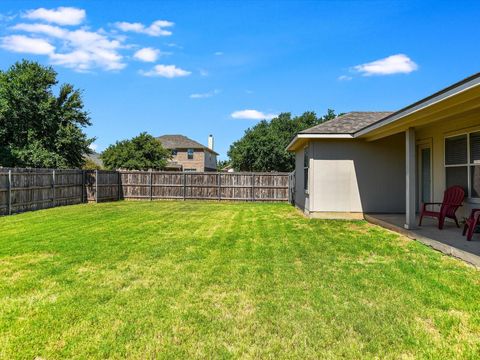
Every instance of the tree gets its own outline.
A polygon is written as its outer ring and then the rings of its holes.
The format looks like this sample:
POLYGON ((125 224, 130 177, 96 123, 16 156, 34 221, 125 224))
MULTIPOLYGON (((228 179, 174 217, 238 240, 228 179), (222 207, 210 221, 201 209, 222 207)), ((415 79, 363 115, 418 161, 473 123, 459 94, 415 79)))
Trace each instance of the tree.
POLYGON ((100 165, 90 158, 86 158, 85 162, 82 167, 83 170, 102 170, 102 166, 100 165))
POLYGON ((118 141, 113 145, 111 145, 100 155, 106 169, 116 169, 145 170, 152 169, 159 170, 164 168, 171 156, 170 150, 164 149, 159 140, 144 132, 129 140, 118 141))
POLYGON ((84 109, 81 92, 69 84, 63 84, 59 86, 59 94, 55 96, 52 89, 58 85, 57 74, 51 67, 46 67, 34 62, 24 60, 15 64, 6 71, 0 71, 0 166, 17 167, 79 168, 84 164, 84 155, 90 153, 89 145, 96 139, 87 137, 83 131, 84 127, 91 125, 89 115, 84 109))
POLYGON ((270 121, 263 120, 253 127, 246 130, 242 138, 231 145, 228 154, 231 160, 232 165, 235 170, 246 171, 291 171, 295 168, 294 159, 294 154, 287 152, 285 149, 295 134, 302 130, 332 119, 336 116, 334 111, 330 109, 324 116, 318 118, 314 112, 306 112, 299 116, 292 118, 290 113, 283 113, 270 121))

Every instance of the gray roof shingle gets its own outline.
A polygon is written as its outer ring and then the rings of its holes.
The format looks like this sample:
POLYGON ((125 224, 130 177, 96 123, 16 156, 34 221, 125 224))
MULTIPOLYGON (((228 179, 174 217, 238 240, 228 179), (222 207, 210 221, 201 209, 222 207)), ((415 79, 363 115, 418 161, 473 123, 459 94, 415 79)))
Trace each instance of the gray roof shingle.
POLYGON ((393 113, 391 112, 350 112, 315 126, 307 129, 300 132, 300 134, 352 134, 385 117, 393 113))
POLYGON ((204 150, 209 151, 217 155, 219 154, 198 142, 187 137, 183 135, 164 135, 156 138, 162 143, 163 147, 167 149, 189 149, 187 148, 196 149, 200 149, 204 150))

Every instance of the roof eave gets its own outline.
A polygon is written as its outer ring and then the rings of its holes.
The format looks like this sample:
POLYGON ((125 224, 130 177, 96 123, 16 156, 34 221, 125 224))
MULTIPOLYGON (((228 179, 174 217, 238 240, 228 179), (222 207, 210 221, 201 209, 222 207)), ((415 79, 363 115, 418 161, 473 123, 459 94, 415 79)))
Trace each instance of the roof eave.
POLYGON ((298 133, 292 140, 288 145, 286 148, 287 151, 295 151, 294 145, 301 139, 352 139, 354 135, 347 133, 310 133, 312 134, 306 133, 298 133))

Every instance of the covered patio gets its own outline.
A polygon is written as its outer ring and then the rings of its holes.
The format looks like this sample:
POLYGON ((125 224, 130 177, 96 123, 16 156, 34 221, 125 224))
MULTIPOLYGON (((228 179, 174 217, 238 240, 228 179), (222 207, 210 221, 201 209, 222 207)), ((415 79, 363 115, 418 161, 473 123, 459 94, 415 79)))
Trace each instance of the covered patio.
MULTIPOLYGON (((438 230, 438 220, 424 217, 423 226, 419 227, 418 215, 423 203, 441 203, 446 189, 456 185, 464 189, 465 195, 462 205, 455 214, 463 227, 462 220, 468 217, 472 208, 480 208, 480 85, 480 78, 477 74, 393 114, 389 117, 360 131, 358 135, 371 143, 395 134, 404 133, 404 148, 405 160, 404 167, 405 181, 403 188, 397 185, 391 188, 392 192, 405 194, 405 211, 399 214, 363 214, 367 220, 415 239, 449 255, 454 256, 480 267, 480 235, 474 235, 472 241, 467 241, 462 232, 453 222, 447 221, 443 230, 438 230)), ((440 211, 440 206, 429 206, 431 210, 440 211)))
POLYGON ((462 228, 458 229, 453 222, 447 221, 443 230, 438 230, 436 219, 424 218, 422 226, 411 229, 406 229, 404 225, 405 223, 405 214, 365 214, 365 219, 370 222, 401 234, 418 241, 435 249, 445 254, 453 256, 480 268, 480 234, 474 234, 472 241, 467 241, 465 236, 462 236, 462 228))

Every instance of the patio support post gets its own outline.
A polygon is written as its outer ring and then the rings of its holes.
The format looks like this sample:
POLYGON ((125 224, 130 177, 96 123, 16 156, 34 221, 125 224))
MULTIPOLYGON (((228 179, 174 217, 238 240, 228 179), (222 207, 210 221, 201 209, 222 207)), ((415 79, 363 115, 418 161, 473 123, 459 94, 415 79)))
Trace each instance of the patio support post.
POLYGON ((416 228, 416 206, 415 202, 416 184, 415 174, 416 172, 416 158, 415 151, 416 147, 415 132, 415 128, 408 128, 405 133, 405 137, 406 141, 405 145, 406 151, 406 218, 404 227, 407 229, 412 229, 416 228))

